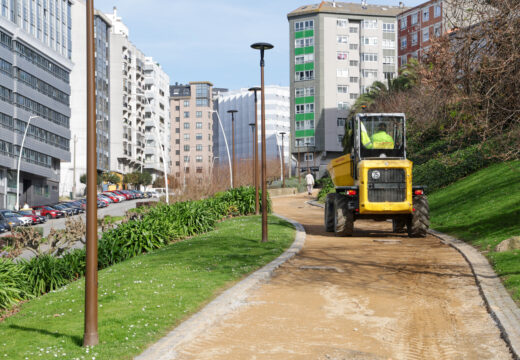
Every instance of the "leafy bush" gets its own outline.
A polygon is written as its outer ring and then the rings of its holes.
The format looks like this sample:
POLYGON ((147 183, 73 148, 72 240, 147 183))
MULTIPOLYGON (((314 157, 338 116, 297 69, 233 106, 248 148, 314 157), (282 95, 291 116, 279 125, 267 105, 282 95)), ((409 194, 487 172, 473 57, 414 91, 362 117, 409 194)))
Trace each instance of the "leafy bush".
POLYGON ((26 275, 23 271, 23 267, 18 264, 13 263, 11 260, 0 258, 0 309, 6 309, 16 304, 20 301, 31 297, 31 293, 26 275))
POLYGON ((55 290, 68 283, 68 279, 64 275, 63 266, 66 264, 59 258, 54 257, 51 255, 45 254, 31 259, 31 260, 22 262, 23 272, 26 274, 31 292, 36 296, 55 290))
POLYGON ((318 194, 318 201, 324 201, 328 193, 334 192, 335 191, 335 187, 330 177, 327 177, 319 180, 321 180, 321 188, 318 194))
POLYGON ((58 259, 61 267, 64 278, 70 281, 77 279, 84 275, 85 271, 86 259, 86 253, 84 249, 77 249, 73 251, 68 253, 67 253, 61 258, 58 259))

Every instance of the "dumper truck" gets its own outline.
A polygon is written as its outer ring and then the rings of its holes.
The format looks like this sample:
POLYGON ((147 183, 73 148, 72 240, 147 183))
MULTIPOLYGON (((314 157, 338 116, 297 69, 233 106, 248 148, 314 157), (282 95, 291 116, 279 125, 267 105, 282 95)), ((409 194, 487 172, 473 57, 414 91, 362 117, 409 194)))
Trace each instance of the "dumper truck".
POLYGON ((409 237, 425 237, 429 226, 429 208, 424 186, 412 184, 412 162, 406 158, 406 122, 405 115, 401 113, 358 113, 348 121, 345 136, 345 147, 349 153, 331 160, 327 168, 335 187, 335 192, 328 194, 326 198, 324 219, 326 231, 333 232, 339 236, 353 236, 354 222, 359 219, 370 219, 378 221, 392 220, 393 232, 402 233, 408 232, 409 237))

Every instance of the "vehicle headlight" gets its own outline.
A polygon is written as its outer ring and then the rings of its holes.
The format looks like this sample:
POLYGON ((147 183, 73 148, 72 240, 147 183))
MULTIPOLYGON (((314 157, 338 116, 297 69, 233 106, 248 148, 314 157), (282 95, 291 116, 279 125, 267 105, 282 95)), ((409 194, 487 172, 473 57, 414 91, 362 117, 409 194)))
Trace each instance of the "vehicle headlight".
POLYGON ((378 170, 374 170, 371 175, 372 177, 372 179, 377 180, 380 178, 381 174, 378 170))

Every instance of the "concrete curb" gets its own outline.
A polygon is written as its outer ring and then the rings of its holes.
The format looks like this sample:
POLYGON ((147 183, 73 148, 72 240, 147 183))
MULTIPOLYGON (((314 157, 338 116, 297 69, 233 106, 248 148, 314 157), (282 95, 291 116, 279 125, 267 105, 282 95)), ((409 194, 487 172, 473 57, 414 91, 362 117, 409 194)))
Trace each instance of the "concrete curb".
MULTIPOLYGON (((498 277, 485 257, 479 251, 468 244, 462 241, 443 233, 430 229, 429 233, 437 237, 444 243, 452 247, 462 255, 470 267, 481 296, 483 299, 488 312, 500 330, 501 336, 509 348, 515 360, 520 359, 520 310, 500 281, 498 277)), ((310 205, 324 208, 324 205, 316 201, 306 201, 310 205)))
POLYGON ((296 229, 295 239, 292 245, 280 256, 221 294, 198 312, 182 323, 160 340, 147 349, 141 354, 134 358, 140 360, 168 360, 176 358, 178 348, 185 343, 195 338, 219 321, 226 315, 247 304, 247 300, 251 293, 251 291, 271 277, 275 269, 291 258, 303 248, 305 241, 306 234, 302 225, 292 220, 277 214, 274 215, 294 225, 296 229))
POLYGON ((514 359, 520 359, 520 310, 502 284, 487 260, 479 251, 468 244, 451 236, 430 229, 429 232, 433 235, 441 239, 441 241, 457 250, 465 259, 469 265, 472 271, 480 293, 486 305, 488 311, 500 330, 501 336, 506 343, 510 350, 514 359))

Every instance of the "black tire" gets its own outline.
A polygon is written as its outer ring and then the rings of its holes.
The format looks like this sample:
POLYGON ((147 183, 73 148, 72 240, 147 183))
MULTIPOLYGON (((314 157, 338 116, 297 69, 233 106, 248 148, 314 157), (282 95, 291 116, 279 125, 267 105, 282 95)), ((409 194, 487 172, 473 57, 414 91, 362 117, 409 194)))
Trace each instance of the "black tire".
POLYGON ((334 230, 334 201, 336 193, 329 193, 331 194, 327 194, 326 198, 324 216, 325 231, 328 232, 333 232, 334 230))
POLYGON ((413 202, 413 206, 415 210, 412 214, 408 221, 407 225, 408 235, 411 237, 424 237, 426 236, 430 221, 429 220, 429 207, 427 199, 428 198, 424 195, 414 197, 413 202))
POLYGON ((354 215, 353 211, 348 209, 347 202, 347 197, 339 194, 335 194, 334 203, 334 215, 335 213, 334 222, 334 231, 337 236, 352 236, 353 233, 354 215))
POLYGON ((406 231, 407 222, 406 219, 393 219, 392 221, 393 229, 393 233, 405 233, 406 231))

